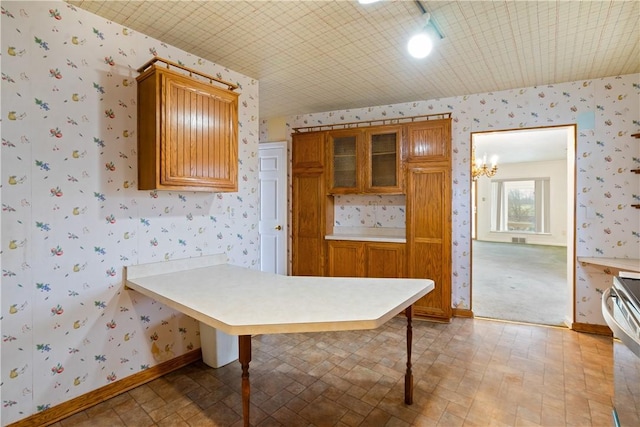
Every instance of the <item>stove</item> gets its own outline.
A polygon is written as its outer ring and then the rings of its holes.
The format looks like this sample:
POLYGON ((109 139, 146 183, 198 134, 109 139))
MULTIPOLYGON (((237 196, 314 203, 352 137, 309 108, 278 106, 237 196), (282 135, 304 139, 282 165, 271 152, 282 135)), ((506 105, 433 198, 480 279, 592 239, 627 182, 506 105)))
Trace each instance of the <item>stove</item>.
POLYGON ((614 279, 614 287, 618 287, 622 289, 627 292, 631 300, 631 303, 635 305, 636 307, 640 307, 640 279, 624 277, 616 276, 614 279))
POLYGON ((606 322, 613 332, 614 336, 613 354, 614 362, 614 380, 613 419, 615 427, 628 427, 640 425, 640 279, 625 277, 614 277, 612 287, 604 292, 602 300, 602 311, 606 322))

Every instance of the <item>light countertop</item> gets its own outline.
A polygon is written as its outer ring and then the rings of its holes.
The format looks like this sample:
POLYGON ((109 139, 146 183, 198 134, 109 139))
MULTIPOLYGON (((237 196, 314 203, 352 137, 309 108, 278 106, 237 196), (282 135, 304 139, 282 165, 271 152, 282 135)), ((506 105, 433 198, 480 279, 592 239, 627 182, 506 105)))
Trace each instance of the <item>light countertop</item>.
POLYGON ((284 276, 221 263, 222 258, 217 258, 212 256, 126 267, 126 286, 228 334, 235 335, 248 335, 262 333, 310 332, 367 329, 377 328, 434 289, 434 281, 426 279, 388 279, 309 277, 284 276))
POLYGON ((615 258, 593 257, 578 257, 577 260, 582 263, 587 264, 598 265, 600 266, 618 269, 623 271, 640 272, 640 259, 624 258, 615 258))
POLYGON ((406 229, 402 228, 370 227, 334 227, 333 234, 324 236, 326 240, 341 240, 360 241, 381 242, 402 243, 406 243, 406 229))

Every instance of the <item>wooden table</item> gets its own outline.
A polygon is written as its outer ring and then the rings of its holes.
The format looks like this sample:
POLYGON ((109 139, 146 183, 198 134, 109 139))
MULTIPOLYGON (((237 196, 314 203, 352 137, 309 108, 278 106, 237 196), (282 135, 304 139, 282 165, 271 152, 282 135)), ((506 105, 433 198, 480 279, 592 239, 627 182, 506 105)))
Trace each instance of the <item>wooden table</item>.
POLYGON ((404 310, 407 317, 407 368, 405 376, 405 403, 411 404, 413 399, 413 381, 411 369, 412 322, 412 304, 435 288, 433 281, 426 279, 372 279, 282 276, 227 264, 225 254, 125 267, 125 286, 137 291, 225 333, 239 336, 239 360, 242 370, 242 393, 244 425, 249 426, 249 399, 250 395, 249 366, 251 359, 251 335, 258 334, 315 332, 375 329, 404 310))

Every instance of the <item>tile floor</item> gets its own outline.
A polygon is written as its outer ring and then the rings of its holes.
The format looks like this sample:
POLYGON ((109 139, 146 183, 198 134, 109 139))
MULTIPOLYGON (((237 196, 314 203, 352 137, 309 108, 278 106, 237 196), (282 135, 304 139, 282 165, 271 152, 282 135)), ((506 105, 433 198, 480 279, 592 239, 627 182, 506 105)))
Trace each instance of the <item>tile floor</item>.
MULTIPOLYGON (((421 321, 413 321, 413 339, 414 405, 403 404, 404 376, 406 365, 406 319, 398 316, 374 331, 364 331, 256 336, 252 340, 253 356, 250 368, 251 390, 251 424, 257 426, 608 426, 612 423, 610 402, 613 386, 611 338, 573 332, 567 329, 475 319, 454 318, 451 324, 439 324, 421 321)), ((197 362, 54 424, 56 426, 241 426, 240 366, 237 361, 217 370, 197 362)))

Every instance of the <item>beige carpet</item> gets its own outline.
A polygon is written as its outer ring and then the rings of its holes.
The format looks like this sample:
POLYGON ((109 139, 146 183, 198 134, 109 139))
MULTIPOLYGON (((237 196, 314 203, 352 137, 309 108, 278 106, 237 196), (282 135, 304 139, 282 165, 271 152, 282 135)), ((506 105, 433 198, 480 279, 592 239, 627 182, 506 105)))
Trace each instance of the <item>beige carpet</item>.
POLYGON ((570 296, 568 289, 566 273, 566 247, 503 243, 488 242, 475 240, 472 247, 472 308, 474 316, 547 325, 564 325, 564 319, 570 296))

